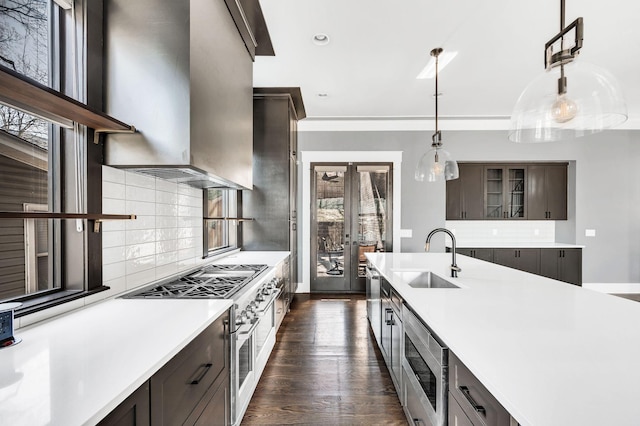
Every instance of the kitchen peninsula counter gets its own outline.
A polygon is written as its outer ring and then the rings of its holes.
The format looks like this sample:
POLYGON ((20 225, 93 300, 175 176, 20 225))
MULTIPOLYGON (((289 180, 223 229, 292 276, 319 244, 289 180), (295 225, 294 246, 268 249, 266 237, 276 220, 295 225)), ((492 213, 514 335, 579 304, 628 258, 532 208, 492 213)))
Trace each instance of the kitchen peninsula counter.
MULTIPOLYGON (((0 424, 16 426, 58 425, 63 426, 94 425, 110 412, 233 305, 232 300, 208 299, 124 299, 116 297, 15 331, 15 336, 21 338, 22 342, 12 347, 0 349, 0 424)), ((217 259, 212 263, 258 263, 273 266, 288 256, 289 252, 234 252, 223 258, 217 259)))
POLYGON ((462 268, 458 278, 450 278, 451 254, 433 253, 374 253, 365 255, 421 318, 477 377, 522 426, 574 425, 631 425, 640 422, 640 389, 637 385, 640 381, 640 304, 624 299, 464 256, 459 256, 457 264, 462 268), (458 289, 435 289, 413 288, 407 284, 419 272, 428 270, 462 287, 458 289))

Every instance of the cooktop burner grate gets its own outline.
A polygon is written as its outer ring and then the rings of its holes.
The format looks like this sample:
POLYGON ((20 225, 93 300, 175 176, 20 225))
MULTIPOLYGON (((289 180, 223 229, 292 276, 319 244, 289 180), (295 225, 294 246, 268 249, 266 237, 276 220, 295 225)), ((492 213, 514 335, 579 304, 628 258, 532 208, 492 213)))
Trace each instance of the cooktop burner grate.
POLYGON ((195 272, 179 278, 174 281, 145 288, 124 297, 131 298, 213 298, 228 299, 238 292, 255 277, 268 267, 265 265, 208 265, 195 272))

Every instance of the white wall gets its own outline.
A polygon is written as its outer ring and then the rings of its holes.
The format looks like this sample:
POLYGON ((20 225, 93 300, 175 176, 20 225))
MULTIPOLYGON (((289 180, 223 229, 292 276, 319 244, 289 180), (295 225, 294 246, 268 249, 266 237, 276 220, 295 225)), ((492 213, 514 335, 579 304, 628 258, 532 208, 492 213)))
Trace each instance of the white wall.
MULTIPOLYGON (((573 141, 548 144, 516 144, 509 142, 504 131, 443 131, 443 144, 458 161, 569 161, 569 192, 570 196, 569 219, 556 227, 556 237, 559 241, 584 245, 583 260, 583 278, 584 282, 613 283, 640 282, 640 131, 624 130, 612 130, 573 141), (596 229, 596 237, 585 237, 585 229, 596 229)), ((418 183, 413 178, 413 165, 430 142, 430 133, 414 131, 311 131, 299 133, 299 151, 403 150, 401 228, 413 230, 413 238, 402 240, 401 251, 421 251, 427 233, 433 228, 445 225, 445 183, 418 183)), ((436 242, 442 251, 444 245, 444 238, 436 242)))

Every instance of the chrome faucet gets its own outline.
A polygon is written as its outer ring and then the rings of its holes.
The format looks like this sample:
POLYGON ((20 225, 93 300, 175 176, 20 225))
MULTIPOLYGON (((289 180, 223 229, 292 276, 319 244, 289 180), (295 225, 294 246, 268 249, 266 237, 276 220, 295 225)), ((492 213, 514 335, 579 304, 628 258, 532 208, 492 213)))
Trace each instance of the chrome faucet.
POLYGON ((439 232, 443 232, 449 235, 452 241, 452 256, 451 273, 451 277, 457 277, 457 273, 461 271, 461 268, 458 267, 456 263, 456 240, 454 234, 446 228, 436 228, 429 233, 426 239, 425 246, 425 252, 428 252, 430 248, 430 241, 433 235, 439 232))

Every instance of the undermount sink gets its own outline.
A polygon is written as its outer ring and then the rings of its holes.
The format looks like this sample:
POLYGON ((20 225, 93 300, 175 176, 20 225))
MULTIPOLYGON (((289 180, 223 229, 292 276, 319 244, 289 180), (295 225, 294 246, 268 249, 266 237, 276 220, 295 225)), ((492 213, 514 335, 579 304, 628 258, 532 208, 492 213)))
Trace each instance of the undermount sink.
POLYGON ((405 271, 401 272, 395 272, 401 275, 402 279, 411 287, 416 288, 460 288, 460 287, 441 277, 429 271, 405 271))

